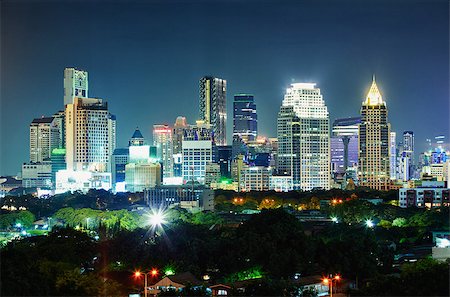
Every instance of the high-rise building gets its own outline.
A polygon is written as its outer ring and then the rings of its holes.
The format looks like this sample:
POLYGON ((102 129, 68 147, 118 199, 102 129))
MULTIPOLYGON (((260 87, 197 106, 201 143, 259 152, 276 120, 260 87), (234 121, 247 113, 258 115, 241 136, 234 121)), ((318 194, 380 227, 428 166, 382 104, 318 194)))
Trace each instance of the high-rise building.
POLYGON ((356 117, 352 118, 344 118, 335 120, 332 127, 332 135, 330 141, 331 167, 331 172, 336 179, 337 175, 344 176, 347 172, 348 167, 357 169, 358 163, 358 139, 359 125, 361 121, 361 117, 356 117))
POLYGON ((55 187, 56 183, 56 173, 61 170, 66 170, 66 159, 65 161, 66 154, 66 150, 63 148, 56 148, 52 150, 51 155, 51 165, 52 179, 52 183, 55 187))
POLYGON ((65 148, 65 111, 63 110, 64 111, 59 111, 53 115, 54 120, 55 124, 58 128, 59 134, 58 148, 65 148))
POLYGON ((109 165, 109 160, 111 153, 109 145, 112 141, 112 137, 110 129, 110 115, 108 112, 108 104, 101 99, 91 98, 81 98, 75 97, 74 102, 66 105, 65 116, 66 114, 66 155, 67 169, 75 171, 107 172, 109 165))
POLYGON ((396 132, 390 132, 389 137, 389 165, 390 179, 393 180, 397 179, 397 166, 396 162, 397 156, 396 135, 396 132))
POLYGON ((206 125, 210 125, 214 135, 214 140, 217 145, 227 145, 226 136, 226 122, 227 118, 226 105, 226 80, 209 76, 205 76, 200 79, 199 84, 199 92, 200 98, 199 102, 200 118, 206 125))
POLYGON ((193 182, 197 182, 201 184, 205 184, 206 168, 207 164, 212 163, 213 159, 213 144, 211 140, 183 140, 182 145, 182 174, 184 183, 189 184, 193 182))
POLYGON ((401 147, 399 147, 398 164, 397 168, 398 178, 404 181, 408 181, 415 176, 414 147, 414 133, 411 131, 403 131, 403 141, 401 147))
POLYGON ((35 163, 38 162, 42 162, 50 159, 52 150, 59 147, 60 143, 60 132, 57 121, 52 117, 44 117, 42 118, 34 119, 30 125, 29 129, 30 145, 30 161, 35 163))
POLYGON ((129 141, 128 146, 140 146, 144 145, 144 138, 138 127, 136 127, 135 131, 132 136, 130 140, 129 141))
POLYGON ((156 187, 161 185, 161 167, 159 163, 130 163, 125 166, 125 174, 126 190, 130 192, 140 192, 150 188, 156 187))
POLYGON ((180 154, 182 150, 182 143, 184 131, 185 129, 189 128, 189 125, 188 125, 185 117, 179 116, 176 119, 173 129, 173 154, 180 154))
POLYGON ((243 191, 269 191, 269 179, 271 172, 267 167, 259 166, 252 166, 244 169, 242 173, 243 185, 243 191))
POLYGON ((278 174, 293 176, 293 189, 310 190, 315 188, 330 189, 330 173, 329 118, 328 111, 319 88, 316 88, 314 83, 294 83, 286 91, 283 102, 278 115, 277 125, 278 145, 278 174))
POLYGON ((250 141, 255 141, 257 136, 257 120, 256 105, 254 102, 254 96, 247 94, 238 94, 234 96, 233 109, 233 137, 238 136, 246 143, 250 141))
POLYGON ((383 99, 374 78, 372 84, 365 100, 362 105, 361 112, 361 122, 359 130, 359 181, 360 185, 379 190, 388 190, 390 182, 390 125, 387 118, 388 114, 386 103, 383 99))
POLYGON ((82 98, 88 98, 88 72, 80 70, 73 68, 65 68, 64 73, 64 105, 73 104, 73 100, 75 97, 82 98))
POLYGON ((172 129, 169 125, 153 125, 153 145, 156 146, 157 152, 157 158, 161 161, 163 173, 163 178, 168 178, 173 177, 173 152, 172 129))

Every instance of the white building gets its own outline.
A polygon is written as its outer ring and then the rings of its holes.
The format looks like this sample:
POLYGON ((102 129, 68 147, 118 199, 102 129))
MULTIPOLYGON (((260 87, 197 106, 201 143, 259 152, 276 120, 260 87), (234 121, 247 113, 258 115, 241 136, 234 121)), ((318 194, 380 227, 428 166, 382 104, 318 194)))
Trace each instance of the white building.
POLYGON ((251 166, 253 167, 248 167, 244 169, 242 173, 242 177, 243 191, 269 191, 269 178, 271 174, 271 170, 267 167, 259 166, 251 166))
POLYGON ((280 112, 278 116, 277 129, 278 147, 277 166, 279 166, 278 171, 281 175, 288 175, 293 177, 293 185, 294 189, 310 190, 315 188, 330 189, 330 153, 329 114, 319 88, 316 88, 314 83, 293 83, 286 91, 280 112))
POLYGON ((77 191, 81 191, 85 193, 89 191, 89 189, 103 189, 107 191, 111 190, 111 173, 103 172, 76 171, 71 170, 61 170, 56 173, 56 188, 55 193, 57 194, 61 193, 77 191))
POLYGON ((107 172, 109 168, 109 162, 112 152, 109 145, 116 142, 110 139, 115 135, 114 131, 110 131, 111 124, 107 104, 102 99, 90 98, 81 98, 75 97, 73 104, 66 104, 66 155, 67 169, 75 171, 107 172))
POLYGON ((390 132, 389 147, 389 151, 390 169, 390 179, 392 180, 396 180, 397 178, 397 169, 396 160, 397 156, 396 139, 396 132, 391 131, 393 132, 390 132))
POLYGON ((29 127, 30 149, 30 162, 42 162, 46 160, 50 159, 52 150, 56 148, 60 147, 60 129, 58 126, 58 122, 52 117, 45 117, 39 118, 33 120, 29 127))
POLYGON ((27 163, 22 165, 22 186, 25 188, 31 188, 35 187, 40 188, 52 188, 52 167, 51 162, 40 162, 36 163, 30 162, 32 163, 27 163))
POLYGON ((292 176, 270 176, 269 179, 269 190, 273 190, 277 192, 285 192, 292 191, 293 189, 293 180, 292 176))
POLYGON ((145 189, 153 188, 161 185, 161 167, 159 163, 130 163, 125 166, 125 177, 126 191, 133 192, 141 192, 145 189))
POLYGON ((183 140, 182 143, 182 174, 184 183, 192 183, 192 181, 197 182, 201 184, 205 184, 206 165, 213 161, 213 151, 212 140, 183 140))
POLYGON ((153 125, 153 144, 156 148, 157 156, 160 160, 162 164, 163 170, 163 179, 173 177, 173 147, 172 128, 167 125, 153 125))
POLYGON ((64 73, 64 105, 72 104, 75 97, 82 98, 88 98, 88 74, 86 71, 80 70, 73 68, 65 68, 64 73))

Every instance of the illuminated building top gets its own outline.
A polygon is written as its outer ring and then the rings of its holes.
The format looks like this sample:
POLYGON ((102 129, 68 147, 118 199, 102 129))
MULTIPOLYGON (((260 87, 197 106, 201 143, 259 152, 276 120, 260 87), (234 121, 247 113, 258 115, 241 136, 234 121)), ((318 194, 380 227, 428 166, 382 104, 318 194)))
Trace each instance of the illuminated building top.
POLYGON ((365 105, 373 106, 378 105, 385 105, 385 103, 382 98, 382 96, 378 88, 375 80, 375 76, 373 76, 373 80, 365 101, 364 104, 365 105))

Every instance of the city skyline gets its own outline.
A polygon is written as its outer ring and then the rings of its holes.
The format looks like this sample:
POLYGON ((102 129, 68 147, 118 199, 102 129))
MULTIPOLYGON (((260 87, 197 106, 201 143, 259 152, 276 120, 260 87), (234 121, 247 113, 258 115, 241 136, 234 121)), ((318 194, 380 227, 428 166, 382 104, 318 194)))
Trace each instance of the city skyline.
MULTIPOLYGON (((232 95, 239 93, 254 93, 258 109, 258 128, 262 135, 275 137, 277 112, 285 90, 291 82, 315 82, 325 96, 330 115, 330 122, 337 118, 357 116, 370 84, 372 73, 376 74, 378 85, 389 107, 389 119, 393 130, 399 135, 408 130, 415 132, 416 155, 426 148, 425 139, 441 134, 448 136, 448 29, 442 25, 449 21, 444 8, 449 6, 445 1, 433 1, 431 5, 416 2, 408 6, 409 12, 402 11, 403 23, 395 23, 393 8, 406 9, 406 3, 389 4, 382 1, 373 1, 365 8, 353 1, 343 1, 343 8, 333 7, 342 14, 346 5, 356 5, 347 14, 358 16, 358 11, 368 13, 370 6, 376 6, 386 22, 378 23, 372 14, 367 15, 367 22, 385 28, 368 27, 382 50, 370 49, 366 54, 364 44, 355 50, 360 54, 353 59, 359 65, 346 69, 351 42, 342 50, 338 38, 323 41, 320 47, 290 42, 279 24, 264 36, 250 24, 243 23, 243 14, 251 8, 245 3, 233 3, 240 9, 237 16, 228 14, 234 4, 214 3, 223 6, 225 11, 208 20, 226 23, 223 18, 234 17, 252 36, 254 51, 259 58, 250 59, 251 52, 234 50, 223 60, 208 64, 215 56, 208 52, 207 44, 192 46, 198 36, 190 32, 194 40, 183 39, 190 45, 189 50, 181 51, 170 64, 167 55, 163 55, 162 63, 143 58, 142 51, 155 43, 140 41, 137 33, 129 35, 117 27, 105 32, 122 34, 119 39, 114 34, 108 37, 111 48, 103 57, 95 50, 85 50, 78 46, 67 48, 65 53, 51 57, 44 50, 44 41, 28 40, 33 18, 69 10, 55 3, 14 4, 7 1, 2 10, 2 22, 6 31, 2 30, 1 107, 1 146, 0 175, 15 174, 20 171, 20 165, 28 161, 29 149, 28 129, 32 120, 41 116, 50 116, 63 108, 63 72, 65 67, 75 67, 89 72, 89 94, 107 100, 110 112, 117 116, 117 147, 124 147, 131 133, 139 126, 146 139, 150 139, 153 124, 173 124, 177 116, 186 116, 188 123, 193 124, 198 118, 198 79, 208 74, 227 80, 228 106, 227 140, 230 145, 232 130, 232 95), (381 33, 396 47, 409 40, 419 41, 426 37, 427 42, 418 42, 416 48, 403 53, 406 57, 398 57, 399 51, 392 48, 385 51, 381 33), (114 43, 122 39, 130 41, 130 50, 138 52, 140 56, 134 59, 125 53, 126 62, 116 61, 113 55, 119 55, 121 47, 114 43), (256 47, 265 41, 263 37, 283 41, 287 46, 272 47, 270 51, 256 47), (327 58, 329 52, 321 47, 334 44, 335 58, 327 58), (156 63, 156 69, 141 71, 140 58, 150 66, 156 63), (289 53, 294 65, 289 65, 288 59, 281 57, 283 51, 289 53), (433 20, 420 16, 424 9, 434 16, 433 20), (21 18, 29 15, 31 20, 16 26, 21 18), (423 109, 431 113, 422 121, 411 120, 423 118, 423 109), (35 42, 34 52, 26 47, 35 42), (193 61, 185 60, 189 53, 193 56, 193 61), (160 108, 165 105, 171 110, 164 112, 160 108), (260 60, 268 65, 259 69, 260 60), (45 6, 52 5, 52 9, 43 12, 45 6), (394 32, 386 32, 386 26, 392 27, 394 32), (36 16, 30 15, 33 6, 36 10, 36 16), (408 31, 402 27, 406 24, 412 26, 408 31), (23 68, 29 62, 36 67, 23 68), (176 71, 184 67, 188 69, 181 73, 176 71), (25 46, 19 50, 17 46, 23 42, 25 46), (307 53, 293 54, 300 49, 307 53), (318 53, 312 52, 316 47, 321 49, 318 53), (404 116, 407 110, 411 117, 404 116), (169 75, 175 75, 169 82, 169 75)), ((287 9, 291 6, 296 8, 313 9, 314 5, 310 3, 295 4, 286 2, 278 6, 269 1, 257 8, 253 18, 260 19, 274 6, 278 18, 285 13, 291 23, 309 26, 322 33, 330 34, 337 28, 326 28, 309 18, 303 23, 293 18, 287 9)), ((161 3, 146 4, 137 2, 125 9, 124 20, 135 14, 142 16, 154 6, 166 16, 172 12, 161 3), (140 6, 148 9, 143 12, 137 12, 140 6)), ((88 32, 90 44, 85 46, 99 49, 106 45, 94 39, 100 32, 91 25, 96 23, 91 12, 87 12, 80 25, 83 31, 88 32)), ((51 48, 60 48, 67 39, 56 37, 58 30, 52 28, 44 39, 51 48)), ((241 40, 245 37, 237 32, 239 26, 230 24, 228 30, 222 29, 224 34, 241 40)), ((156 43, 158 52, 169 49, 172 55, 178 44, 163 39, 163 46, 156 43)), ((35 32, 43 32, 54 22, 63 21, 56 18, 38 25, 35 32)), ((99 19, 108 19, 97 3, 83 3, 99 13, 99 19)), ((348 20, 341 20, 340 36, 350 29, 348 20)), ((105 7, 117 13, 121 2, 105 7)), ((160 38, 168 28, 161 28, 153 37, 160 38)), ((195 19, 196 12, 188 5, 188 15, 195 19)), ((305 34, 310 40, 321 43, 314 34, 305 34)), ((326 16, 334 10, 329 7, 322 7, 326 16)), ((200 26, 195 20, 190 20, 194 29, 200 26)), ((225 42, 217 41, 223 46, 228 50, 225 42)), ((202 2, 192 2, 194 8, 202 2)), ((173 25, 179 29, 180 22, 173 25)), ((144 21, 137 17, 137 23, 144 21)))

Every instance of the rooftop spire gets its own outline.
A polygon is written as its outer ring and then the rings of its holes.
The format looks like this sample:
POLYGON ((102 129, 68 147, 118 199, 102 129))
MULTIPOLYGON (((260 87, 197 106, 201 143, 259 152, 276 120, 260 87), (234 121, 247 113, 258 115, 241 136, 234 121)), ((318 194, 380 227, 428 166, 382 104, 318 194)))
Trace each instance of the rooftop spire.
POLYGON ((366 105, 380 105, 384 104, 384 102, 382 98, 382 96, 377 86, 375 79, 375 74, 374 75, 373 73, 372 84, 366 97, 366 99, 364 103, 366 105))

